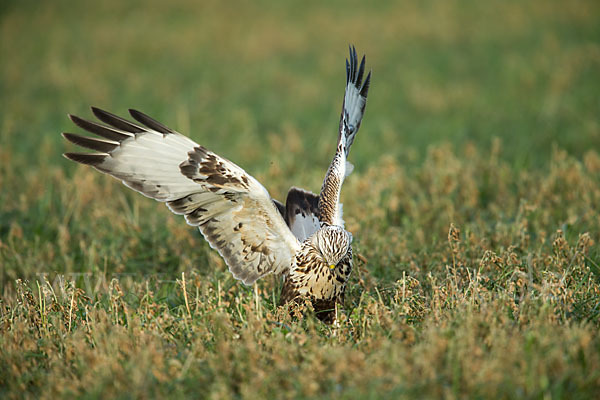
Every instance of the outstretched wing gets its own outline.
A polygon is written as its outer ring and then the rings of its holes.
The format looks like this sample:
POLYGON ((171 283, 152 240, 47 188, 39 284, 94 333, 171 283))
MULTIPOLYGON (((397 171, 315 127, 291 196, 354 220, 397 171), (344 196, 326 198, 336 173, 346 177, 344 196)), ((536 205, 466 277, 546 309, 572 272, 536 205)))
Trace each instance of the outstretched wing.
POLYGON ((255 179, 235 164, 213 153, 184 136, 176 132, 138 111, 130 110, 130 114, 141 124, 136 124, 97 108, 91 108, 96 117, 107 125, 91 122, 75 116, 69 116, 75 124, 101 138, 86 137, 68 133, 62 134, 66 139, 80 146, 97 151, 97 153, 65 153, 65 157, 74 161, 89 165, 120 180, 129 187, 151 198, 163 202, 176 214, 184 215, 188 223, 198 227, 211 246, 218 251, 225 260, 234 277, 249 285, 268 273, 285 273, 290 266, 294 255, 299 248, 299 243, 288 228, 265 188, 255 179))
POLYGON ((371 72, 363 79, 365 68, 365 56, 363 56, 359 66, 356 49, 352 46, 350 50, 350 61, 346 60, 346 71, 347 83, 340 120, 338 140, 336 152, 325 177, 321 190, 319 201, 319 215, 321 222, 331 225, 343 226, 341 204, 339 203, 341 188, 345 177, 350 174, 353 168, 347 159, 351 146, 360 127, 364 112, 371 78, 371 72))

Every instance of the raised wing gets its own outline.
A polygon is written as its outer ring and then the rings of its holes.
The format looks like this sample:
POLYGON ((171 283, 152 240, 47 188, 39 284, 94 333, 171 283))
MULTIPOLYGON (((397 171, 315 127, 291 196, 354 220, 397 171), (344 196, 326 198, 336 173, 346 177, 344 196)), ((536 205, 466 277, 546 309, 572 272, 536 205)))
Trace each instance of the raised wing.
POLYGON ((365 55, 359 65, 355 47, 351 46, 349 60, 346 60, 346 69, 347 83, 340 120, 338 140, 336 152, 323 182, 319 200, 319 217, 321 222, 331 225, 343 226, 341 204, 339 203, 341 188, 345 177, 350 174, 353 168, 351 164, 346 161, 352 144, 360 126, 364 113, 371 77, 371 71, 362 82, 365 69, 365 55))
POLYGON ((198 227, 211 246, 218 251, 225 260, 234 277, 249 285, 268 273, 285 273, 292 263, 292 259, 300 245, 285 223, 265 188, 255 179, 235 164, 213 153, 184 136, 176 132, 138 111, 130 110, 130 114, 141 124, 136 124, 97 108, 91 108, 96 117, 107 125, 91 122, 75 116, 69 116, 75 124, 101 138, 86 137, 68 133, 62 134, 66 139, 80 146, 97 151, 97 153, 65 153, 65 157, 74 161, 89 165, 120 180, 129 187, 151 198, 163 202, 176 214, 184 215, 188 223, 198 227))
POLYGON ((365 69, 365 56, 363 55, 360 65, 359 65, 356 51, 353 45, 350 49, 350 62, 346 59, 346 70, 347 82, 340 121, 338 144, 344 139, 344 147, 346 158, 348 155, 352 144, 361 124, 365 109, 367 97, 370 85, 371 74, 370 70, 363 83, 363 77, 365 69))

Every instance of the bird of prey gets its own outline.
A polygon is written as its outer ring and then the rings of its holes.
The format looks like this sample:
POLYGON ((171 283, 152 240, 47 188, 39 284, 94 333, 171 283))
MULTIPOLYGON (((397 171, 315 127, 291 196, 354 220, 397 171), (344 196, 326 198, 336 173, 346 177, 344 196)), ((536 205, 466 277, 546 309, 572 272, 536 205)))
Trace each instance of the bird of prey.
POLYGON ((359 62, 353 45, 346 63, 346 87, 340 120, 336 152, 327 172, 319 195, 294 187, 289 190, 285 205, 273 199, 260 183, 236 164, 218 155, 139 111, 129 110, 136 123, 92 106, 92 112, 103 124, 68 115, 74 124, 100 137, 90 137, 64 132, 63 137, 76 145, 96 151, 92 153, 64 153, 65 158, 89 165, 120 180, 127 186, 146 196, 165 203, 172 212, 184 216, 188 224, 198 227, 205 239, 223 258, 234 277, 248 286, 269 273, 280 274, 285 278, 279 304, 303 300, 310 300, 318 318, 331 324, 336 318, 338 304, 342 304, 348 278, 352 269, 352 235, 344 229, 340 196, 342 183, 353 167, 346 160, 363 117, 371 76, 370 71, 364 80, 365 57, 359 62))

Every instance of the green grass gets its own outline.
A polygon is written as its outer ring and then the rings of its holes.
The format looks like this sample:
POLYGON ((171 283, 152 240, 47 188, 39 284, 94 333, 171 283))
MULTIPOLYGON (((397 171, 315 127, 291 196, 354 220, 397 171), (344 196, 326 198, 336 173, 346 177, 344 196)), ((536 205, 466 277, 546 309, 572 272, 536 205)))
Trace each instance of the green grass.
POLYGON ((593 1, 387 2, 304 2, 293 5, 265 2, 178 2, 4 2, 0 10, 0 398, 206 397, 215 398, 592 398, 600 392, 600 64, 600 6, 593 1), (271 277, 250 288, 236 282, 199 233, 161 205, 134 193, 114 180, 60 157, 71 148, 58 134, 75 130, 65 113, 89 117, 89 104, 124 114, 128 107, 140 109, 244 167, 281 200, 291 184, 318 191, 334 148, 345 77, 343 60, 349 42, 366 54, 373 76, 366 116, 350 155, 356 169, 345 184, 342 196, 347 227, 354 234, 355 265, 339 329, 323 325, 309 313, 297 320, 275 305, 281 284, 271 277))

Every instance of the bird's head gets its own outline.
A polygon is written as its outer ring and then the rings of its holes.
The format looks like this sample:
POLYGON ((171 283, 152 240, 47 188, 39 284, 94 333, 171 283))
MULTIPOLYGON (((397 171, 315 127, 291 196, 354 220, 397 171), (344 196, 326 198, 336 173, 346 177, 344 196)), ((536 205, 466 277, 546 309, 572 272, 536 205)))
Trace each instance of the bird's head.
POLYGON ((328 265, 330 269, 334 269, 337 265, 346 255, 350 250, 352 239, 352 235, 342 227, 338 226, 331 226, 327 225, 319 229, 312 238, 313 245, 320 253, 323 258, 323 261, 328 265))

